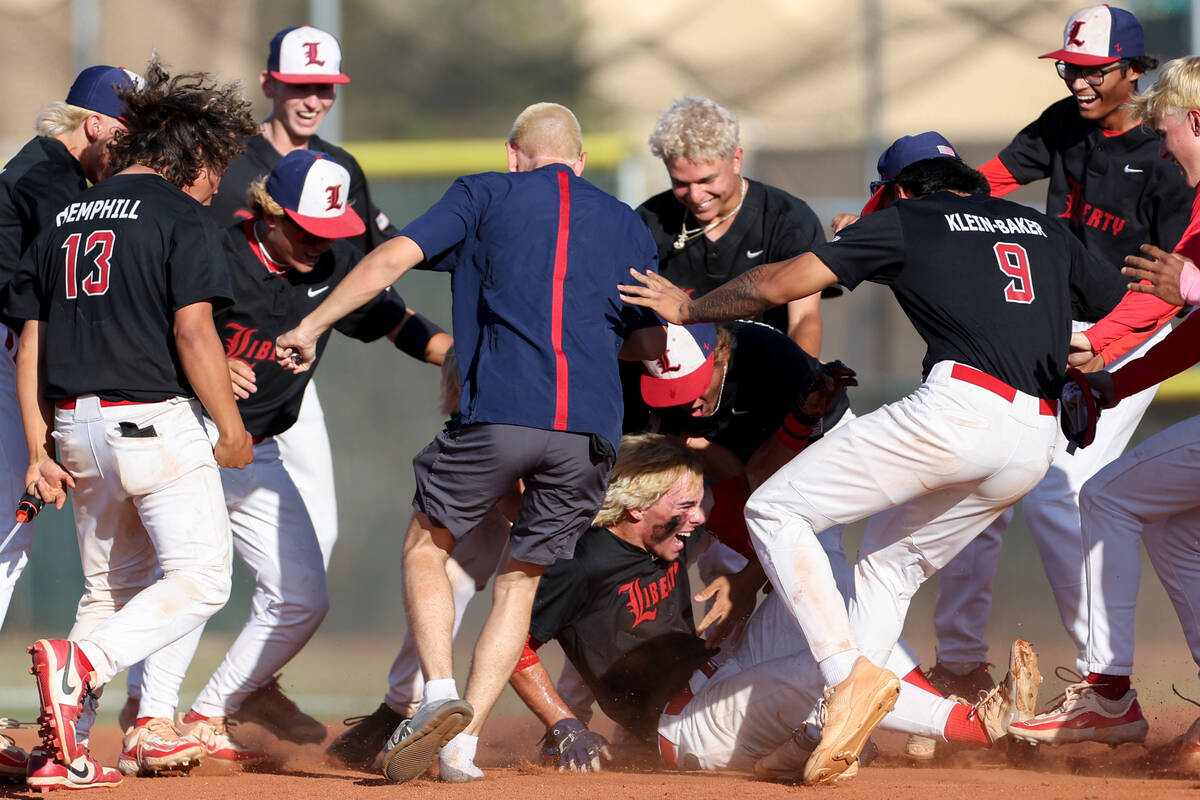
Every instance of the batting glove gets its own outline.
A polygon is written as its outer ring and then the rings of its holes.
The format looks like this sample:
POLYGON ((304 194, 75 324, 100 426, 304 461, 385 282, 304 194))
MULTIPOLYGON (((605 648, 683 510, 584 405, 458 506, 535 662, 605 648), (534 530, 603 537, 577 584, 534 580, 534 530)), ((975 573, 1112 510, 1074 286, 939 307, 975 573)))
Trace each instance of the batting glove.
POLYGON ((558 771, 596 772, 601 770, 601 759, 612 760, 607 741, 604 737, 590 730, 578 719, 564 718, 550 728, 543 739, 543 758, 550 763, 556 765, 558 771))

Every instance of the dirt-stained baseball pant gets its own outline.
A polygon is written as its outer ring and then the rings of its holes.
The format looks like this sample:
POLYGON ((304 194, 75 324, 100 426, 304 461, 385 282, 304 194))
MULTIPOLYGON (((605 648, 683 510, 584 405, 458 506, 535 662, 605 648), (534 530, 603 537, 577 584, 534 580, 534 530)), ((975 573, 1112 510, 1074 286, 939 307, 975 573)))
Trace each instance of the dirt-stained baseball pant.
MULTIPOLYGON (((221 469, 221 477, 233 535, 234 549, 256 580, 249 619, 191 708, 204 716, 227 716, 238 709, 246 696, 266 683, 307 643, 325 616, 329 605, 324 559, 308 510, 289 472, 284 468, 274 436, 265 438, 254 446, 254 461, 243 470, 221 469)), ((144 667, 139 716, 170 717, 179 703, 178 688, 201 635, 197 630, 192 636, 150 657, 144 667)), ((215 424, 208 422, 211 437, 216 438, 215 424)))
POLYGON ((787 601, 818 662, 857 648, 876 664, 885 664, 898 640, 910 599, 922 582, 944 565, 1004 510, 1032 488, 1049 468, 1058 422, 1047 404, 1018 391, 1011 401, 983 387, 952 377, 953 361, 935 363, 924 383, 912 395, 852 421, 811 445, 764 483, 747 503, 746 518, 755 547, 773 585, 787 601), (845 524, 887 511, 887 519, 871 519, 855 567, 855 597, 847 614, 816 533, 837 524, 845 524))
POLYGON ((1089 608, 1086 671, 1115 675, 1132 675, 1134 650, 1135 610, 1140 574, 1139 541, 1144 545, 1152 565, 1175 608, 1192 657, 1200 667, 1200 495, 1200 417, 1193 417, 1152 436, 1109 465, 1084 485, 1080 505, 1086 561, 1087 595, 1089 608))
MULTIPOLYGON (((24 492, 24 479, 29 460, 16 392, 16 374, 15 357, 17 346, 17 334, 0 322, 0 536, 5 536, 15 522, 14 514, 16 506, 24 492)), ((24 524, 0 552, 0 628, 4 622, 16 583, 27 564, 33 546, 34 524, 24 524)))
MULTIPOLYGON (((695 671, 688 685, 693 697, 676 710, 670 704, 659 719, 660 747, 666 757, 663 740, 671 744, 676 766, 710 770, 731 769, 750 770, 758 759, 772 752, 814 717, 813 711, 825 688, 823 677, 792 616, 778 592, 769 593, 747 623, 745 632, 726 660, 709 676, 704 668, 695 671)), ((953 703, 902 681, 897 708, 883 719, 883 728, 941 738, 953 703)), ((916 663, 910 652, 898 646, 887 667, 898 674, 906 674, 916 663)))
MULTIPOLYGON (((446 566, 453 592, 455 605, 455 616, 452 634, 457 634, 468 603, 476 594, 484 589, 499 566, 507 562, 510 523, 495 506, 470 533, 457 543, 446 566)), ((388 688, 384 702, 392 710, 406 717, 411 717, 423 700, 424 681, 415 644, 411 632, 406 630, 402 646, 389 671, 388 688)))
POLYGON ((159 403, 102 407, 95 395, 77 397, 74 408, 56 410, 55 433, 62 464, 76 479, 73 503, 85 588, 69 638, 76 641, 97 672, 98 685, 106 684, 115 674, 197 629, 223 606, 230 593, 230 535, 218 468, 203 424, 199 402, 179 397, 159 403))
MULTIPOLYGON (((1088 611, 1084 589, 1083 560, 1080 527, 1079 493, 1083 485, 1098 471, 1121 455, 1157 392, 1156 385, 1126 399, 1101 415, 1093 444, 1068 454, 1066 438, 1059 433, 1053 463, 1043 480, 1021 501, 1025 519, 1035 542, 1062 621, 1077 650, 1077 670, 1086 671, 1085 647, 1088 635, 1088 611)), ((940 572, 934 615, 938 661, 967 665, 989 661, 986 631, 991 604, 992 588, 1000 555, 1001 539, 1012 518, 1011 509, 984 531, 940 572)), ((1171 327, 1165 326, 1146 341, 1113 363, 1108 369, 1117 369, 1126 361, 1139 357, 1167 335, 1171 327)), ((1075 322, 1074 331, 1086 330, 1092 324, 1075 322)))

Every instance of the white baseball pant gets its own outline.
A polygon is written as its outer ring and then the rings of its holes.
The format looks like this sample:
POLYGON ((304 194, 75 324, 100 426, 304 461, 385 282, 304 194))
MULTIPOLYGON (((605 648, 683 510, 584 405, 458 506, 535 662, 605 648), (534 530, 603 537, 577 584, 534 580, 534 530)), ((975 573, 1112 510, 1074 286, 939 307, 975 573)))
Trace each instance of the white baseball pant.
MULTIPOLYGON (((15 332, 0 322, 0 537, 6 535, 15 521, 15 508, 25 490, 24 480, 29 458, 16 391, 16 374, 15 357, 18 339, 15 332)), ((22 526, 0 552, 0 628, 4 622, 15 586, 27 564, 33 546, 34 524, 28 523, 22 526)))
MULTIPOLYGON (((1098 471, 1121 455, 1158 390, 1156 385, 1126 399, 1101 415, 1093 444, 1069 454, 1065 437, 1059 433, 1053 463, 1043 480, 1022 500, 1025 518, 1036 545, 1062 621, 1077 650, 1077 669, 1084 670, 1088 619, 1080 525, 1079 494, 1083 485, 1098 471)), ((963 664, 987 662, 986 631, 1002 537, 1011 520, 1012 512, 1008 511, 981 534, 940 573, 934 619, 938 639, 937 656, 939 661, 963 664)), ((1146 341, 1113 363, 1109 369, 1117 369, 1129 360, 1139 357, 1168 335, 1171 327, 1165 326, 1146 341)), ((1092 323, 1075 322, 1074 331, 1086 330, 1092 323)))
POLYGON ((58 443, 61 463, 76 478, 73 505, 85 587, 69 637, 77 642, 96 670, 99 686, 109 682, 115 674, 195 630, 224 605, 230 592, 230 534, 217 464, 203 426, 199 401, 180 398, 149 404, 103 406, 94 394, 77 398, 73 409, 57 409, 54 436, 58 443))
POLYGON ((1135 610, 1140 574, 1139 539, 1144 545, 1153 566, 1176 611, 1193 659, 1200 667, 1200 498, 1196 497, 1200 478, 1200 417, 1193 417, 1166 429, 1145 441, 1102 470, 1083 487, 1080 506, 1086 559, 1088 630, 1085 671, 1114 675, 1132 675, 1134 648, 1135 610))
POLYGON ((1038 399, 1016 391, 1011 400, 951 374, 976 372, 947 361, 934 365, 925 381, 912 395, 850 422, 808 447, 761 486, 747 503, 747 521, 757 552, 776 590, 786 599, 818 662, 843 652, 859 650, 876 664, 885 663, 898 639, 911 596, 923 581, 943 566, 994 519, 1040 480, 1049 466, 1058 423, 1038 399), (815 532, 890 510, 885 519, 871 519, 855 568, 856 595, 848 616, 815 532))
MULTIPOLYGON (((248 621, 191 707, 204 716, 228 716, 237 710, 248 695, 266 683, 307 643, 327 613, 329 603, 323 554, 306 505, 289 472, 283 467, 275 437, 268 437, 254 446, 254 461, 243 470, 221 469, 221 476, 236 553, 256 579, 248 621)), ((139 716, 170 717, 179 702, 178 689, 203 631, 199 631, 149 658, 144 668, 139 716)), ((208 422, 212 437, 216 437, 215 426, 208 422)))

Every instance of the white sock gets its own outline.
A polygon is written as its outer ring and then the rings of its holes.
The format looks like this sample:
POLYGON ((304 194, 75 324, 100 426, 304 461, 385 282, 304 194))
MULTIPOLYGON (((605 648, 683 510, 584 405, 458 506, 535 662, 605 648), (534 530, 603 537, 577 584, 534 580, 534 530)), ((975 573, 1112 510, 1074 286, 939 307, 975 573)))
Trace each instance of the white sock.
POLYGON ((439 757, 445 762, 457 765, 473 764, 477 750, 478 736, 459 733, 444 746, 440 752, 439 757))
POLYGON ((451 678, 430 680, 425 683, 423 694, 423 704, 427 704, 448 699, 457 699, 459 696, 456 684, 455 679, 451 678))
POLYGON ((859 650, 855 649, 838 653, 819 662, 819 667, 823 678, 828 687, 835 686, 848 678, 857 659, 861 655, 859 650))

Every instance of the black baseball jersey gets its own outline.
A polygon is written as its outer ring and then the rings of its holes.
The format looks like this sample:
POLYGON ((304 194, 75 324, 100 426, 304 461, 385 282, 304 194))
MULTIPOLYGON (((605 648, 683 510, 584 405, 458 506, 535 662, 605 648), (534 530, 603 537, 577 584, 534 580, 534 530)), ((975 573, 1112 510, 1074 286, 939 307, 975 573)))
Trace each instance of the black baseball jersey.
POLYGON ((1073 231, 1089 251, 1119 270, 1126 255, 1137 253, 1140 245, 1147 242, 1169 251, 1174 248, 1188 223, 1192 194, 1176 165, 1159 157, 1159 137, 1141 125, 1115 136, 1108 136, 1095 122, 1081 118, 1074 99, 1069 97, 1050 105, 1039 118, 1023 129, 999 155, 1000 160, 1018 182, 1022 184, 1049 177, 1046 213, 1073 231))
POLYGON ((1028 394, 1047 399, 1058 398, 1065 367, 1072 320, 1103 316, 1125 293, 1125 280, 1117 270, 1086 253, 1080 241, 1044 215, 1010 201, 979 195, 965 197, 949 192, 939 192, 916 199, 899 201, 887 208, 863 217, 814 252, 850 290, 866 279, 889 287, 927 346, 923 374, 939 361, 952 360, 973 366, 1028 394))
MULTIPOLYGON (((329 339, 328 331, 319 339, 313 368, 296 375, 275 363, 274 338, 297 326, 304 317, 318 306, 359 261, 363 253, 344 240, 335 240, 309 273, 292 269, 282 272, 272 269, 263 257, 253 231, 253 220, 227 228, 224 245, 237 302, 213 315, 228 356, 247 362, 255 368, 256 392, 237 402, 246 428, 255 438, 276 435, 290 428, 297 418, 306 384, 312 377, 329 339)), ((376 340, 400 324, 407 310, 402 299, 389 287, 374 299, 334 324, 334 329, 362 341, 376 340)))
MULTIPOLYGON (((223 175, 218 194, 212 199, 211 210, 218 225, 223 228, 238 221, 240 211, 243 218, 250 215, 247 210, 247 192, 252 181, 268 174, 283 157, 267 139, 259 134, 247 139, 245 152, 231 163, 223 175)), ((397 231, 386 215, 373 204, 365 174, 353 156, 345 150, 314 135, 308 141, 308 149, 327 154, 350 173, 349 204, 362 218, 367 229, 362 235, 345 240, 366 252, 396 235, 397 231)))
MULTIPOLYGON (((781 332, 763 323, 740 321, 720 324, 730 329, 733 339, 729 365, 717 407, 709 417, 693 417, 687 408, 648 408, 641 398, 640 385, 642 370, 639 362, 633 362, 634 369, 622 369, 625 405, 626 434, 647 431, 704 438, 725 446, 745 462, 777 430, 820 363, 781 332)), ((849 406, 847 394, 842 390, 823 420, 823 430, 829 430, 839 421, 849 406)))
POLYGON ((557 638, 567 657, 576 666, 606 715, 643 739, 652 739, 663 708, 686 684, 693 671, 713 654, 695 633, 687 566, 690 555, 703 539, 699 530, 687 538, 679 559, 666 563, 602 528, 591 528, 580 538, 572 559, 559 559, 544 572, 533 603, 530 636, 543 643, 557 638))
POLYGON ((45 396, 52 401, 93 393, 104 399, 149 402, 193 394, 179 361, 173 334, 175 311, 200 301, 212 301, 216 309, 233 298, 220 233, 203 206, 157 174, 118 174, 85 191, 57 213, 52 227, 43 232, 28 249, 11 284, 6 311, 14 317, 47 321, 44 350, 45 396))
MULTIPOLYGON (((754 322, 727 323, 734 337, 731 355, 719 402, 713 414, 707 417, 693 417, 687 408, 656 408, 651 414, 658 417, 657 432, 700 437, 725 446, 745 462, 777 430, 821 363, 784 334, 765 324, 754 322)), ((823 421, 824 430, 832 428, 848 408, 847 394, 843 389, 823 421)))
MULTIPOLYGON (((810 250, 816 245, 825 241, 824 231, 816 215, 805 202, 777 188, 748 179, 746 197, 742 208, 732 221, 728 230, 715 242, 701 235, 686 243, 681 251, 673 248, 683 225, 693 229, 698 223, 670 191, 653 196, 636 210, 650 229, 658 249, 659 272, 680 287, 695 290, 697 295, 706 293, 757 265, 785 260, 810 250)), ((788 328, 786 305, 766 311, 758 318, 786 333, 788 328)))
MULTIPOLYGON (((88 186, 80 163, 59 140, 51 137, 36 137, 25 144, 0 172, 0 285, 6 293, 8 284, 17 270, 21 256, 40 232, 50 223, 56 213, 88 186)), ((0 321, 19 332, 21 321, 0 314, 0 321)), ((5 304, 0 294, 0 308, 5 304)))

